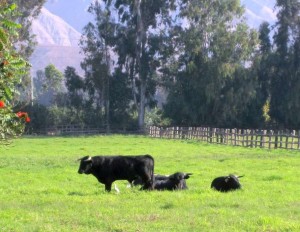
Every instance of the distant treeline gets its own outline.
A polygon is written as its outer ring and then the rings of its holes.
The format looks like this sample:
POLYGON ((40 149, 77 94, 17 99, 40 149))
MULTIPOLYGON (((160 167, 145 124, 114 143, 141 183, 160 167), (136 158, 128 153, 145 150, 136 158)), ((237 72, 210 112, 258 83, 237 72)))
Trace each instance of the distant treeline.
POLYGON ((37 129, 42 126, 64 125, 68 123, 110 128, 142 128, 146 125, 166 126, 170 125, 185 126, 195 126, 204 125, 227 128, 264 128, 272 125, 279 128, 300 129, 300 1, 276 1, 277 22, 273 25, 263 22, 258 30, 250 29, 243 19, 244 9, 238 0, 223 0, 180 1, 170 0, 168 1, 103 1, 103 5, 96 1, 90 4, 89 12, 94 16, 94 21, 84 27, 80 45, 85 58, 81 65, 86 74, 81 78, 73 67, 69 67, 61 74, 52 64, 38 72, 36 77, 33 107, 29 105, 32 120, 31 127, 37 129), (156 95, 159 87, 166 97, 162 105, 158 110, 156 95))

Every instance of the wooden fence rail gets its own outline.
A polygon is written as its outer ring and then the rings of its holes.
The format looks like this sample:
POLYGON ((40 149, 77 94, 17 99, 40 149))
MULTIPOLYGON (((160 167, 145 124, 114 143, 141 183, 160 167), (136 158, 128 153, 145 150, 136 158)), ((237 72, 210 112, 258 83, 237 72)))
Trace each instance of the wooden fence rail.
POLYGON ((82 125, 70 124, 68 125, 61 125, 53 127, 46 127, 39 130, 30 131, 30 130, 26 131, 25 133, 29 135, 40 135, 57 136, 61 136, 70 135, 74 136, 79 135, 87 135, 108 134, 145 134, 144 131, 138 130, 132 130, 116 128, 111 128, 108 132, 106 128, 102 127, 97 127, 82 125))
POLYGON ((236 146, 251 147, 256 147, 274 149, 278 148, 289 149, 300 149, 300 131, 292 130, 275 130, 241 129, 225 129, 206 127, 174 127, 162 128, 153 126, 148 128, 148 133, 150 137, 162 138, 177 139, 185 139, 205 141, 209 143, 225 144, 230 145, 236 146))

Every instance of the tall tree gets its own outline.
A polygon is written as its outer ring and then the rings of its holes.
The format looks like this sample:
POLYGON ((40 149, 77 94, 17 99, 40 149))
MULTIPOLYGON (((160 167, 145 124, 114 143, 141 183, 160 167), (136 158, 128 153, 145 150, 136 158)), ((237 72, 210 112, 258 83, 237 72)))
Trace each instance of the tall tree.
POLYGON ((249 75, 249 71, 246 67, 248 63, 252 60, 253 53, 258 41, 256 32, 249 29, 247 25, 241 20, 244 10, 239 0, 228 0, 224 1, 212 0, 198 1, 200 0, 194 0, 190 1, 184 1, 180 15, 181 19, 185 19, 185 27, 180 30, 179 41, 180 51, 184 51, 179 56, 179 70, 178 74, 174 76, 175 81, 169 90, 169 94, 168 101, 165 107, 166 115, 174 119, 176 124, 195 125, 203 125, 226 126, 241 125, 239 121, 247 107, 249 101, 255 97, 254 84, 255 84, 249 75))
POLYGON ((269 108, 270 99, 271 95, 270 90, 270 86, 271 76, 274 71, 273 65, 274 55, 272 49, 272 44, 270 38, 270 32, 271 32, 269 23, 263 22, 259 28, 259 41, 260 43, 259 50, 256 52, 251 70, 251 76, 256 79, 257 84, 255 89, 256 93, 255 99, 250 103, 248 112, 248 121, 252 127, 262 127, 266 126, 266 123, 270 123, 269 108))
POLYGON ((278 10, 277 16, 278 20, 276 24, 276 32, 274 35, 274 43, 276 48, 275 52, 274 67, 275 71, 272 76, 271 83, 271 91, 270 114, 273 119, 281 126, 288 127, 300 127, 300 119, 299 115, 300 109, 300 91, 299 58, 299 42, 300 20, 299 22, 300 4, 298 0, 277 0, 276 6, 278 10))
POLYGON ((153 98, 157 83, 157 70, 160 64, 158 59, 161 55, 161 31, 166 30, 171 19, 170 12, 175 9, 174 0, 158 0, 148 1, 136 0, 132 1, 122 0, 110 1, 106 0, 104 2, 118 10, 117 29, 118 27, 115 43, 115 50, 118 55, 118 65, 121 70, 125 70, 131 82, 133 100, 138 113, 138 127, 143 130, 145 117, 145 108, 153 103, 153 98))
POLYGON ((90 6, 88 11, 95 16, 95 24, 90 23, 85 26, 83 35, 80 43, 83 51, 85 55, 85 59, 82 63, 82 68, 85 70, 90 89, 90 93, 96 94, 98 99, 97 105, 99 105, 100 109, 104 111, 106 128, 108 132, 110 129, 110 97, 109 99, 110 91, 110 81, 112 70, 111 52, 110 41, 111 38, 114 33, 113 23, 110 22, 111 19, 110 14, 111 14, 110 10, 107 6, 103 8, 99 1, 94 1, 90 6))
POLYGON ((81 109, 82 108, 83 98, 84 81, 76 72, 75 68, 71 67, 68 66, 65 70, 64 73, 65 84, 68 92, 68 99, 69 103, 68 105, 75 108, 77 110, 76 111, 81 109))

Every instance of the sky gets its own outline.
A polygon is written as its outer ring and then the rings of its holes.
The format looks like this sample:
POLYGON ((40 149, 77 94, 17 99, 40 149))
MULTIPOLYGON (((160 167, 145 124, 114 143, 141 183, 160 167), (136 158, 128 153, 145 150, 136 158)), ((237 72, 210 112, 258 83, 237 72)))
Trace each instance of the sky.
MULTIPOLYGON (((87 11, 89 4, 94 0, 48 0, 45 6, 52 13, 57 15, 63 19, 74 28, 81 33, 83 28, 88 22, 93 21, 92 17, 87 11), (69 6, 71 2, 72 6, 69 6)), ((245 14, 248 20, 248 24, 252 27, 258 27, 263 21, 267 21, 271 24, 275 23, 276 17, 276 11, 274 7, 276 0, 241 0, 241 4, 245 6, 246 10, 245 14)))

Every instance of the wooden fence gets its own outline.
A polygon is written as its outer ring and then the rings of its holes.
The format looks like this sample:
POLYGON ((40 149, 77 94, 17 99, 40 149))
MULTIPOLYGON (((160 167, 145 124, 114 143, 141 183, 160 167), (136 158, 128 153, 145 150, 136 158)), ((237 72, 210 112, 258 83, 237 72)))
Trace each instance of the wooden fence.
POLYGON ((205 127, 174 127, 162 128, 153 126, 150 127, 148 132, 150 137, 162 138, 177 139, 187 139, 194 140, 205 141, 209 143, 224 144, 228 145, 248 147, 256 147, 274 149, 278 148, 289 149, 300 149, 300 131, 292 130, 276 130, 232 129, 224 129, 205 127))
POLYGON ((110 128, 109 133, 106 128, 102 127, 97 127, 82 125, 71 124, 69 125, 61 125, 53 127, 45 128, 41 129, 37 131, 27 131, 26 134, 33 135, 39 135, 58 136, 62 136, 69 135, 73 136, 80 135, 87 135, 108 134, 145 134, 144 131, 136 130, 129 130, 117 128, 110 128))

